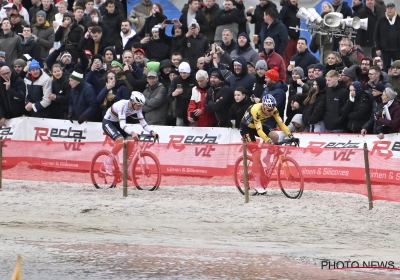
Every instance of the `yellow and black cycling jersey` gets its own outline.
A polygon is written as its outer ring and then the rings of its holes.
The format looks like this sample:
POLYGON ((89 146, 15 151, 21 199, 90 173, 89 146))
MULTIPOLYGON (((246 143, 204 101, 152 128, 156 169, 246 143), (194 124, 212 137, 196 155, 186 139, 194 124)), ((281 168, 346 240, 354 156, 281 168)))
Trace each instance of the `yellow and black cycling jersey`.
POLYGON ((274 109, 272 116, 265 114, 262 109, 262 103, 258 103, 249 107, 246 111, 242 119, 242 123, 248 126, 248 127, 256 130, 259 137, 261 137, 264 141, 268 142, 269 138, 263 130, 263 123, 267 118, 274 117, 274 118, 278 125, 286 135, 290 135, 290 131, 284 123, 280 116, 277 108, 274 109))

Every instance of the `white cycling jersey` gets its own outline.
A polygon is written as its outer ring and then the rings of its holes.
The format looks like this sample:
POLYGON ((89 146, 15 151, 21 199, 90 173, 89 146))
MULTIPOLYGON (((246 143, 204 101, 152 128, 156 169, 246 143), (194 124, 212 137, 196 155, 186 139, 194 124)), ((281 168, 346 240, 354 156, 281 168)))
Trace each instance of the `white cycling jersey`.
POLYGON ((142 110, 138 110, 130 109, 129 106, 130 100, 120 100, 112 105, 107 111, 104 117, 104 119, 114 122, 119 122, 121 128, 128 133, 131 131, 127 131, 126 121, 126 117, 131 116, 129 115, 137 114, 140 123, 144 130, 150 133, 152 131, 145 120, 143 115, 142 110))

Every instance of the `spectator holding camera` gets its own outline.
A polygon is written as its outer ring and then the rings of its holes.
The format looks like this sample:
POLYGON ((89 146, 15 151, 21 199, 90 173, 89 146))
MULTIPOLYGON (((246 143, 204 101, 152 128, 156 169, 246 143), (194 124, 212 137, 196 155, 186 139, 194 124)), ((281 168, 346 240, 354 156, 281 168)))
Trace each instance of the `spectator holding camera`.
POLYGON ((58 28, 56 32, 55 31, 54 40, 55 42, 59 42, 62 44, 60 45, 69 44, 78 44, 84 34, 82 27, 78 25, 74 17, 74 15, 67 12, 63 14, 63 18, 62 23, 58 28))
POLYGON ((92 86, 95 91, 96 95, 98 95, 102 89, 106 86, 106 75, 107 75, 106 71, 103 67, 103 58, 101 55, 97 54, 92 56, 92 62, 90 66, 90 71, 87 72, 85 76, 85 81, 92 85, 92 86))
POLYGON ((57 62, 64 68, 64 70, 70 74, 76 69, 81 69, 81 72, 88 67, 89 61, 85 52, 80 48, 76 45, 62 45, 59 49, 55 49, 47 58, 46 63, 48 68, 51 69, 53 65, 56 61, 58 56, 61 59, 57 62), (80 62, 78 63, 74 63, 72 53, 76 52, 79 56, 80 62), (71 46, 69 47, 67 51, 67 46, 71 46))

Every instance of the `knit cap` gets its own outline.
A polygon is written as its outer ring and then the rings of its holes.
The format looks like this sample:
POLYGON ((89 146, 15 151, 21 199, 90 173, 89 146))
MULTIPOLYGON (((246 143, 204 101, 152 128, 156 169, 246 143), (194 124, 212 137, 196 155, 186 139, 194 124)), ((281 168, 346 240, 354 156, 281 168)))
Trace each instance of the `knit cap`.
POLYGON ((22 59, 16 59, 13 64, 14 66, 18 65, 17 66, 25 67, 26 66, 26 62, 22 59))
POLYGON ((257 69, 259 68, 263 69, 267 71, 268 69, 267 64, 265 60, 261 60, 257 61, 255 68, 257 69))
POLYGON ((111 63, 112 67, 113 65, 116 66, 117 66, 121 69, 123 69, 123 65, 119 62, 115 60, 114 59, 111 63))
POLYGON ((273 69, 269 70, 265 73, 265 76, 274 81, 279 81, 279 78, 278 67, 274 67, 273 69))
POLYGON ((39 10, 36 14, 36 17, 40 15, 44 17, 46 20, 47 16, 46 14, 43 10, 39 10))
POLYGON ((39 62, 34 59, 33 59, 29 65, 28 70, 29 71, 33 70, 34 69, 39 69, 41 68, 39 62))
POLYGON ((73 71, 71 75, 70 74, 69 78, 79 82, 82 82, 83 78, 83 74, 76 71, 73 71))
POLYGON ((180 63, 180 64, 178 68, 178 71, 181 73, 191 73, 191 69, 189 64, 187 62, 184 62, 180 63))
POLYGON ((292 73, 296 73, 301 76, 300 77, 302 80, 304 77, 304 72, 302 68, 300 67, 295 67, 292 71, 292 73))

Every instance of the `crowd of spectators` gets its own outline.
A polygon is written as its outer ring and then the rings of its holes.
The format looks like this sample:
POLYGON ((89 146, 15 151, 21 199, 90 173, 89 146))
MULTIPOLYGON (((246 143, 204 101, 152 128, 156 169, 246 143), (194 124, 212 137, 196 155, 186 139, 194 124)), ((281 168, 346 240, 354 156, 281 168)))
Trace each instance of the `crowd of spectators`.
MULTIPOLYGON (((397 95, 400 89, 400 20, 394 3, 384 4, 382 0, 353 0, 352 7, 342 0, 323 2, 321 16, 331 12, 368 19, 368 30, 358 29, 355 38, 328 38, 315 34, 309 43, 297 30, 289 28, 301 26, 296 14, 299 9, 297 0, 281 0, 279 8, 270 0, 261 0, 256 7, 245 7, 244 0, 225 0, 221 7, 213 0, 189 0, 184 6, 180 17, 174 19, 165 14, 161 4, 143 0, 127 13, 119 0, 75 0, 71 11, 63 0, 55 3, 50 0, 32 0, 32 7, 24 7, 19 0, 3 4, 1 11, 0 56, 0 125, 5 126, 8 119, 25 115, 40 118, 67 119, 81 123, 88 121, 99 122, 112 104, 122 99, 128 99, 133 90, 142 92, 147 99, 142 111, 148 123, 154 125, 225 127, 238 127, 245 110, 254 103, 258 103, 264 95, 271 94, 277 100, 279 113, 292 130, 314 132, 345 132, 377 135, 382 139, 385 133, 398 133, 400 125, 400 106, 397 95), (324 61, 317 59, 314 53, 320 50, 324 61), (254 34, 250 33, 250 25, 254 25, 254 34)), ((268 119, 270 128, 276 128, 276 122, 268 119)), ((128 121, 135 123, 135 117, 128 121)))

